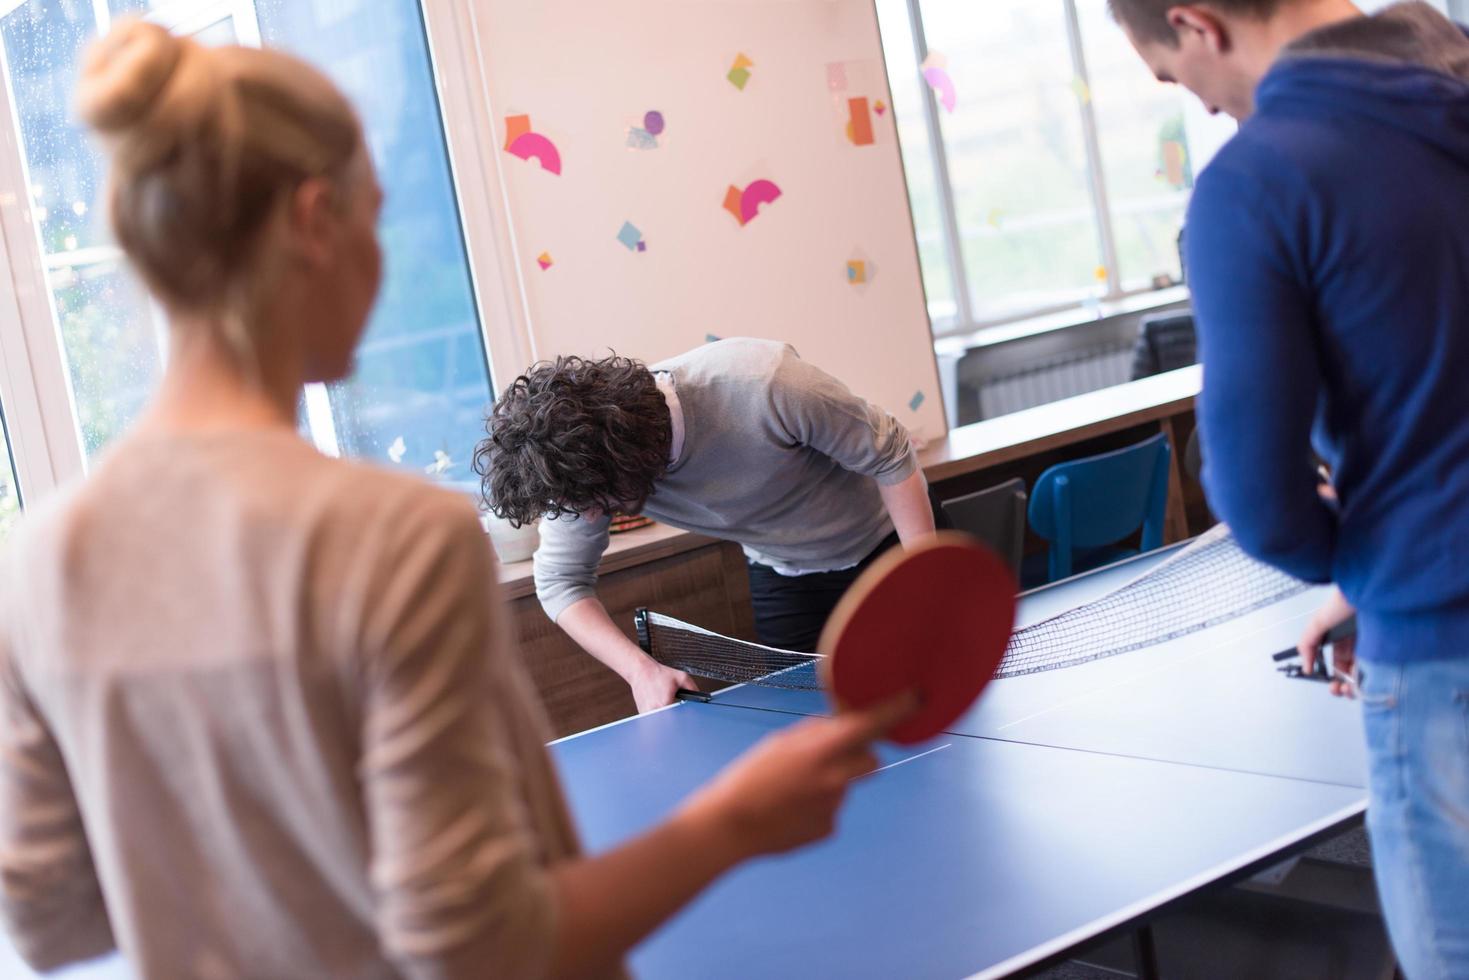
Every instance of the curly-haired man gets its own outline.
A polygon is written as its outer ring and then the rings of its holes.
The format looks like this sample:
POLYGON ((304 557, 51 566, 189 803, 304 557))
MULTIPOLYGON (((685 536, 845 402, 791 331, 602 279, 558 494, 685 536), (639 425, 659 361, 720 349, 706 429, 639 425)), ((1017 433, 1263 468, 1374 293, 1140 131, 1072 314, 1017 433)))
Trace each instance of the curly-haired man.
POLYGON ((503 392, 492 409, 476 460, 487 508, 517 524, 545 517, 534 565, 537 594, 545 610, 577 643, 628 681, 640 711, 669 704, 679 688, 694 686, 686 675, 654 663, 614 625, 595 593, 596 568, 607 543, 611 512, 640 512, 676 527, 740 543, 747 557, 758 636, 768 646, 812 650, 826 617, 862 568, 889 546, 934 533, 935 514, 907 432, 890 414, 852 394, 839 380, 800 359, 788 344, 752 339, 727 339, 649 367, 621 356, 592 361, 569 356, 535 365, 503 392))
POLYGON ((1403 971, 1409 978, 1469 977, 1469 497, 1469 114, 1469 35, 1426 2, 1397 3, 1370 17, 1347 0, 1111 0, 1111 7, 1142 58, 1161 80, 1178 82, 1243 124, 1197 181, 1188 216, 1187 261, 1206 375, 1199 407, 1209 502, 1248 552, 1301 578, 1341 587, 1300 642, 1308 661, 1318 656, 1328 628, 1357 610, 1357 648, 1336 647, 1337 693, 1357 690, 1348 673, 1360 661, 1370 788, 1368 823, 1382 905, 1403 971), (1334 475, 1335 495, 1323 500, 1306 452, 1312 441, 1334 475))

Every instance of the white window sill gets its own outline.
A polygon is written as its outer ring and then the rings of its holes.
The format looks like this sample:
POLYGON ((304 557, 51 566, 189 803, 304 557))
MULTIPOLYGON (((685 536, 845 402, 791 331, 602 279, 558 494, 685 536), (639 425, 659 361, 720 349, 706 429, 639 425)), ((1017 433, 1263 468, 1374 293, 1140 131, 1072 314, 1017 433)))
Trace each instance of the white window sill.
POLYGON ((935 340, 935 351, 941 358, 947 356, 959 357, 968 351, 1092 323, 1118 316, 1132 315, 1186 303, 1191 298, 1187 287, 1180 285, 1161 290, 1152 290, 1010 322, 941 337, 935 340))

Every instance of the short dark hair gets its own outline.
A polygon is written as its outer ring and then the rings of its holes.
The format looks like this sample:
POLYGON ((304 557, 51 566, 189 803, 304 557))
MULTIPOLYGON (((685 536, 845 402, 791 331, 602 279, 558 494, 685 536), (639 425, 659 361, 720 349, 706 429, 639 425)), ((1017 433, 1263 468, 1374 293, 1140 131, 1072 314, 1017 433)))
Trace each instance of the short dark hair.
POLYGON ((487 436, 476 449, 473 468, 481 477, 482 498, 487 510, 517 527, 547 515, 577 515, 595 507, 608 514, 617 510, 638 511, 668 468, 672 434, 671 415, 651 371, 639 361, 614 355, 598 361, 569 356, 538 363, 514 380, 495 402, 486 421, 487 436))
MULTIPOLYGON (((1191 0, 1108 0, 1113 18, 1136 37, 1142 40, 1166 44, 1175 48, 1178 44, 1178 36, 1167 20, 1167 14, 1170 9, 1187 4, 1191 0)), ((1214 8, 1222 13, 1268 18, 1287 0, 1201 0, 1200 5, 1214 8)))

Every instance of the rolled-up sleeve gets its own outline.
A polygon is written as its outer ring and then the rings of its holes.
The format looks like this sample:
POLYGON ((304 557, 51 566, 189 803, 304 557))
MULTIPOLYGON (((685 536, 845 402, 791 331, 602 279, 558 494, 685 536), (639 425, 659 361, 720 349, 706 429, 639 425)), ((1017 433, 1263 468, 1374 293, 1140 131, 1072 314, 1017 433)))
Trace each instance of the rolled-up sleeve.
POLYGON ((114 939, 78 805, 60 749, 27 692, 14 665, 4 635, 5 624, 0 621, 0 920, 21 956, 35 969, 45 971, 98 956, 114 949, 114 939))
POLYGON ((539 977, 550 968, 557 924, 554 886, 540 856, 545 852, 522 792, 524 781, 510 720, 494 709, 506 689, 511 651, 497 643, 492 617, 500 614, 489 547, 470 508, 446 521, 441 510, 407 527, 390 575, 381 580, 362 641, 364 650, 362 754, 359 765, 370 829, 370 873, 376 899, 377 928, 384 949, 406 975, 416 978, 539 977))
POLYGON ((908 430, 890 413, 853 394, 840 380, 800 359, 792 351, 773 377, 770 392, 772 407, 780 424, 792 440, 827 455, 846 470, 871 477, 880 485, 898 485, 917 470, 917 459, 908 430))
POLYGON ((555 621, 570 606, 581 600, 595 595, 598 565, 609 541, 610 516, 604 515, 594 518, 565 515, 544 520, 540 523, 540 543, 533 560, 533 572, 537 597, 548 617, 555 621))

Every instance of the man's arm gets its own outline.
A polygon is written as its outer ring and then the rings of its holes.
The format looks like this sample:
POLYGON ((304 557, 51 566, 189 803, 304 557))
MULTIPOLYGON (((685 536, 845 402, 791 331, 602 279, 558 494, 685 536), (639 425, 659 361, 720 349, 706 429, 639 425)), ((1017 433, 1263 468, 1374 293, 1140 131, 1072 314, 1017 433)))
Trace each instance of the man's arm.
POLYGON ((773 379, 771 398, 781 424, 794 442, 822 452, 847 470, 869 476, 876 480, 885 506, 902 542, 906 545, 934 532, 934 517, 925 479, 919 467, 910 434, 893 415, 853 394, 840 380, 791 354, 773 379))
POLYGON ((908 478, 897 484, 879 485, 879 490, 885 506, 903 545, 910 546, 923 538, 935 534, 935 519, 925 477, 921 469, 915 469, 908 478))
POLYGON ((538 597, 549 617, 580 647, 629 683, 638 711, 645 712, 671 704, 678 690, 697 687, 687 674, 659 665, 616 627, 595 592, 597 566, 608 542, 609 517, 603 515, 595 517, 563 517, 541 521, 541 543, 533 562, 538 597))
POLYGON ((1257 181, 1215 163, 1200 177, 1189 213, 1187 257, 1206 381, 1199 402, 1204 462, 1204 481, 1212 508, 1231 528, 1245 551, 1305 581, 1330 581, 1336 533, 1336 516, 1316 493, 1316 476, 1309 463, 1310 435, 1322 386, 1312 298, 1303 268, 1290 250, 1284 225, 1294 218, 1264 194, 1257 181))
POLYGON ((693 690, 698 686, 686 673, 659 664, 619 630, 598 598, 590 596, 577 601, 563 611, 555 621, 576 643, 598 660, 621 676, 629 685, 639 712, 646 712, 671 704, 680 689, 693 690))

